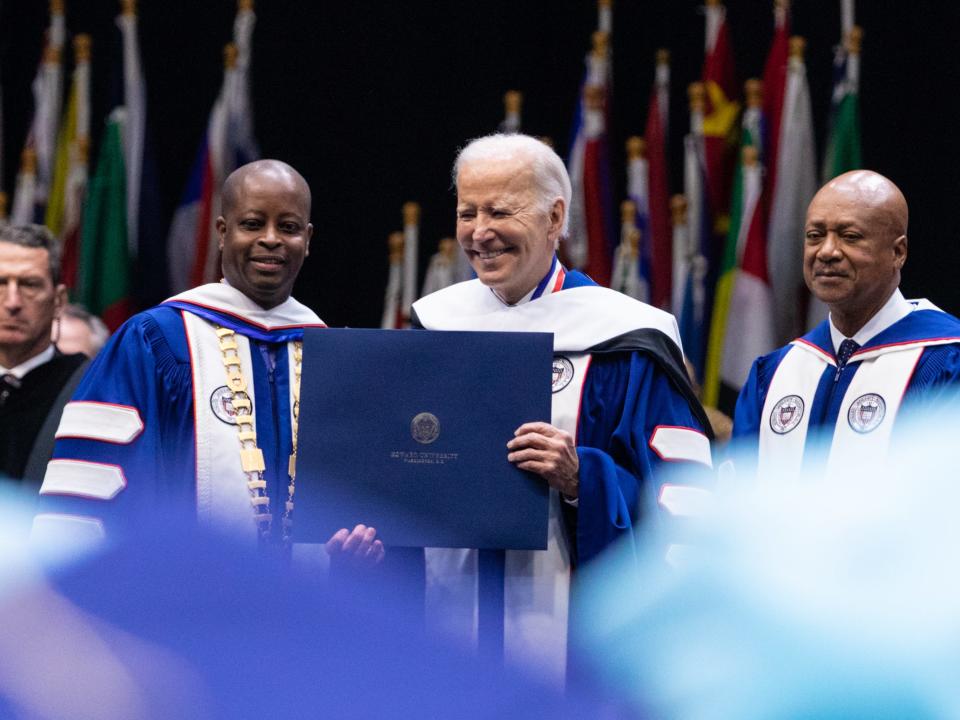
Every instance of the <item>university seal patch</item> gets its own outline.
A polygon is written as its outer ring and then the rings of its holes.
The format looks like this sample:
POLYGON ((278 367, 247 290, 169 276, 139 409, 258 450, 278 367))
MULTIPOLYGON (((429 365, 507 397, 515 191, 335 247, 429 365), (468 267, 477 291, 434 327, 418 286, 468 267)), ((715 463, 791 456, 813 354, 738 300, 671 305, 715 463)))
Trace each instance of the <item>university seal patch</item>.
POLYGON ((802 397, 795 395, 789 395, 778 401, 771 412, 770 421, 771 429, 778 434, 784 434, 788 433, 797 427, 803 417, 804 409, 804 403, 802 397))
POLYGON ((884 419, 885 413, 885 401, 879 394, 865 394, 853 401, 848 412, 848 421, 851 428, 859 433, 866 434, 876 429, 884 419))
POLYGON ((411 422, 411 434, 414 440, 422 444, 429 444, 435 441, 439 437, 440 431, 440 426, 438 418, 430 412, 423 412, 416 415, 411 422))
MULTIPOLYGON (((232 401, 233 392, 226 386, 220 386, 211 394, 210 401, 210 407, 216 417, 223 422, 230 425, 237 425, 236 419, 237 411, 234 407, 232 401)), ((242 396, 246 397, 245 392, 242 396)))
POLYGON ((562 391, 572 381, 574 374, 574 368, 572 362, 567 358, 561 355, 557 355, 553 357, 552 370, 552 393, 556 393, 562 391))

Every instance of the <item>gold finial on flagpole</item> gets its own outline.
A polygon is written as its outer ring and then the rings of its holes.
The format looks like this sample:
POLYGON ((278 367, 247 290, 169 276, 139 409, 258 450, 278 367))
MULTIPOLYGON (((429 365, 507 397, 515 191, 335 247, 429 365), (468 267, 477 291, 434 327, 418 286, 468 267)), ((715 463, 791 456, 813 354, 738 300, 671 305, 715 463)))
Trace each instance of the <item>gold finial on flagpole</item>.
POLYGON ((59 64, 61 61, 61 49, 59 46, 51 45, 45 45, 43 52, 43 64, 59 64))
POLYGON ((747 107, 756 108, 761 108, 763 105, 763 96, 764 86, 763 81, 757 78, 750 78, 744 84, 747 107))
POLYGON ((802 61, 804 59, 806 42, 805 38, 801 36, 792 36, 789 40, 789 54, 791 58, 796 58, 802 61))
POLYGON ((646 155, 646 142, 644 138, 640 136, 632 136, 627 139, 625 146, 628 160, 632 160, 644 158, 646 155))
POLYGON ((389 258, 391 264, 399 263, 403 261, 404 245, 404 234, 398 230, 389 234, 388 238, 389 258))
POLYGON ((596 56, 604 56, 607 54, 609 43, 609 35, 606 31, 598 30, 591 35, 592 43, 592 53, 596 56))
POLYGON ((636 216, 636 205, 634 201, 628 199, 623 201, 620 206, 621 212, 621 222, 625 224, 635 222, 636 216))
POLYGON ((850 30, 846 39, 845 45, 848 52, 852 54, 860 54, 862 45, 862 41, 864 33, 862 27, 854 25, 850 30))
POLYGON ((53 15, 65 15, 65 5, 64 0, 50 0, 49 6, 50 14, 53 15))
POLYGON ((589 109, 602 109, 605 97, 605 91, 603 87, 596 85, 587 85, 584 89, 583 96, 585 106, 589 109))
POLYGON ((254 0, 238 0, 237 5, 238 11, 252 11, 254 8, 254 0))
POLYGON ((781 11, 785 12, 789 10, 790 4, 790 0, 774 0, 774 11, 781 11))
POLYGON ((714 7, 721 6, 721 4, 720 0, 706 0, 705 5, 708 7, 714 7))
POLYGON ((8 196, 6 192, 0 191, 0 219, 7 219, 8 215, 8 196))
POLYGON ((521 112, 523 96, 522 93, 516 90, 507 90, 503 97, 504 105, 506 113, 515 113, 519 114, 521 112))
POLYGON ((414 225, 418 224, 420 215, 420 207, 418 203, 410 201, 403 204, 402 208, 403 222, 405 226, 414 225))
POLYGON ((754 146, 748 145, 743 147, 741 152, 742 162, 745 167, 752 167, 757 164, 759 157, 759 150, 754 146))
POLYGON ((24 173, 35 173, 37 165, 37 158, 35 149, 31 147, 26 147, 22 150, 21 157, 21 168, 24 173))
POLYGON ((223 51, 224 66, 227 70, 236 67, 238 52, 237 46, 234 43, 230 42, 225 44, 223 51))
POLYGON ((656 50, 655 57, 655 61, 657 65, 668 65, 670 62, 670 51, 665 48, 661 48, 656 50))
POLYGON ((126 16, 137 15, 137 0, 120 0, 121 10, 123 15, 126 16))
POLYGON ((686 224, 687 218, 687 200, 683 194, 676 194, 671 197, 670 205, 672 216, 672 222, 674 226, 681 226, 686 224))
POLYGON ((706 91, 704 83, 700 82, 693 82, 688 87, 688 99, 691 112, 699 111, 701 112, 705 110, 706 96, 706 91))
POLYGON ((75 59, 75 63, 89 62, 91 55, 92 40, 89 34, 83 33, 77 35, 74 39, 73 43, 75 59))
POLYGON ((455 260, 458 245, 457 241, 451 237, 444 237, 439 241, 438 248, 439 253, 446 259, 449 261, 455 260))
POLYGON ((76 154, 78 162, 84 165, 88 164, 89 154, 89 137, 85 135, 81 135, 76 138, 75 145, 76 154))

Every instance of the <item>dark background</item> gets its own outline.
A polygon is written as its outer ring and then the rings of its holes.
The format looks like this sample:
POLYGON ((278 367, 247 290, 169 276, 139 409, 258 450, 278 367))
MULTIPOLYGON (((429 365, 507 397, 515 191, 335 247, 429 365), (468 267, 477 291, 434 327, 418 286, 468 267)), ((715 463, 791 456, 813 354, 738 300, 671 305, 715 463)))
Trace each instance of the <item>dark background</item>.
MULTIPOLYGON (((449 2, 260 2, 253 44, 253 90, 256 132, 264 156, 284 159, 302 171, 313 188, 314 241, 295 293, 331 325, 378 326, 387 274, 386 236, 401 226, 401 203, 413 199, 422 204, 421 273, 440 236, 452 234, 454 202, 448 170, 458 147, 469 138, 495 130, 503 115, 502 94, 512 88, 524 92, 523 127, 527 133, 552 137, 562 156, 566 153, 585 54, 597 21, 593 0, 449 2)), ((927 296, 950 312, 960 311, 960 286, 952 281, 960 254, 952 225, 960 187, 957 90, 960 86, 960 5, 942 0, 860 0, 856 21, 866 29, 862 57, 861 102, 864 165, 890 176, 904 191, 911 206, 910 253, 903 284, 906 296, 927 296)), ((140 0, 140 36, 165 228, 179 199, 222 79, 222 46, 232 38, 234 0, 140 0)), ((617 0, 614 9, 614 111, 611 137, 618 199, 624 192, 622 145, 628 135, 642 133, 657 46, 672 51, 671 147, 673 192, 682 191, 682 136, 687 126, 686 85, 699 77, 703 54, 703 15, 696 0, 617 0)), ((32 110, 30 87, 39 59, 48 9, 44 0, 5 1, 0 9, 0 75, 3 85, 5 188, 10 192, 32 110)), ((841 36, 838 0, 797 1, 792 12, 792 33, 805 36, 819 157, 822 151, 831 84, 832 49, 841 36)), ((115 1, 67 1, 67 32, 93 34, 92 158, 96 157, 104 115, 112 106, 115 1)), ((761 75, 773 30, 772 1, 728 0, 728 17, 739 80, 761 75)), ((65 71, 65 87, 72 67, 72 50, 65 71)))

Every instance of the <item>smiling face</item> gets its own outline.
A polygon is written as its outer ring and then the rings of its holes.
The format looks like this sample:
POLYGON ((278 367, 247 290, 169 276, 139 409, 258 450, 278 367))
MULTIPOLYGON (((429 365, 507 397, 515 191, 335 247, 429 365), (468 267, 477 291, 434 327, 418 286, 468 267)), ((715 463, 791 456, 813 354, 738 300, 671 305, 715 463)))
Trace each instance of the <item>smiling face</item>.
POLYGON ((874 173, 859 171, 837 178, 819 191, 809 206, 806 218, 804 252, 804 278, 809 289, 817 298, 829 306, 836 325, 849 338, 884 305, 900 283, 900 272, 907 257, 906 204, 898 190, 888 180, 874 173))
POLYGON ((303 180, 284 164, 263 161, 238 170, 239 177, 229 179, 224 192, 224 215, 217 220, 223 274, 228 283, 268 310, 282 303, 290 296, 293 285, 308 252, 313 228, 309 221, 310 205, 309 192, 303 180))
POLYGON ((54 320, 60 313, 66 301, 66 291, 63 285, 55 286, 51 278, 49 252, 44 248, 23 246, 12 242, 0 241, 0 364, 8 368, 14 367, 45 350, 50 345, 51 329, 54 320))
POLYGON ((492 289, 507 303, 515 303, 534 288, 549 270, 563 224, 565 205, 561 198, 555 199, 547 211, 538 200, 535 179, 529 163, 522 156, 503 159, 477 159, 462 165, 457 176, 457 239, 481 282, 492 289))

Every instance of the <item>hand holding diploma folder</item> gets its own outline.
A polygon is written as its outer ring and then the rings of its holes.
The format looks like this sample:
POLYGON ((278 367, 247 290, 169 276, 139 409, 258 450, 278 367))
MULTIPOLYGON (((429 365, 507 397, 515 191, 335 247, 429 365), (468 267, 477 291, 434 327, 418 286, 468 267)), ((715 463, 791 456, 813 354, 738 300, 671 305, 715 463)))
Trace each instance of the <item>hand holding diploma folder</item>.
POLYGON ((296 541, 325 542, 338 529, 361 523, 374 527, 385 545, 423 547, 464 547, 494 549, 542 549, 547 546, 548 486, 540 477, 519 469, 507 459, 507 443, 523 423, 550 422, 552 335, 544 333, 437 332, 352 329, 316 329, 305 333, 296 493, 296 541))

